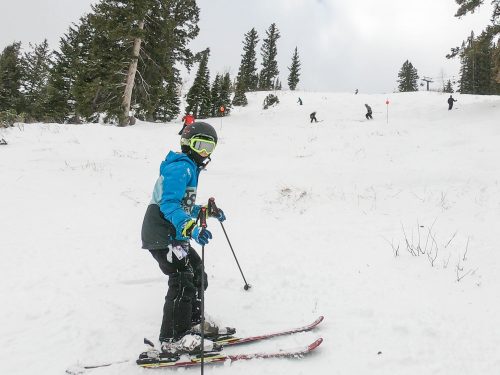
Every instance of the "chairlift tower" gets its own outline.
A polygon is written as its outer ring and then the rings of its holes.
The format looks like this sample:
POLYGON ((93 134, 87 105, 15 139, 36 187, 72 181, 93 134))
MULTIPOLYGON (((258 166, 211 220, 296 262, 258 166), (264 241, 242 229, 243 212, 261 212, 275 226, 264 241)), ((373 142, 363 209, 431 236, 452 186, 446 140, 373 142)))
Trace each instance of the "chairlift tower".
POLYGON ((426 90, 429 91, 429 83, 433 83, 435 81, 432 81, 432 79, 425 77, 424 78, 423 76, 422 81, 425 81, 426 83, 426 90))

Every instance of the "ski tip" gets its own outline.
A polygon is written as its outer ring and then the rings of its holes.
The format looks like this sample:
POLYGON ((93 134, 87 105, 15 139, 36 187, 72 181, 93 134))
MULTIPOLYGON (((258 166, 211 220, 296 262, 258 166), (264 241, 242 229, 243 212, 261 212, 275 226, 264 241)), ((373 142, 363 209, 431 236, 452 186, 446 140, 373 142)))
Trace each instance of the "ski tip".
POLYGON ((317 340, 312 343, 308 346, 308 351, 312 351, 318 347, 320 346, 323 341, 323 338, 318 338, 317 340))
POLYGON ((318 325, 324 320, 324 316, 320 315, 322 316, 319 316, 313 323, 309 326, 314 327, 318 325))

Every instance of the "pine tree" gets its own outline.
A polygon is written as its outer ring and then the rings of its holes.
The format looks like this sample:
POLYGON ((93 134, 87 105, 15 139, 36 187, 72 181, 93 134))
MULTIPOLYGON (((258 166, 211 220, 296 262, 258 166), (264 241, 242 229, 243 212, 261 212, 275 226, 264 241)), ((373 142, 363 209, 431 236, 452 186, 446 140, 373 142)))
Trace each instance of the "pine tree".
MULTIPOLYGON (((500 68, 500 55, 498 55, 498 46, 500 46, 500 39, 495 42, 496 34, 495 30, 500 30, 500 25, 495 28, 491 26, 486 28, 479 38, 480 66, 480 78, 481 80, 480 85, 483 89, 480 93, 485 94, 496 95, 500 94, 500 80, 497 79, 498 72, 500 68)), ((500 14, 500 7, 499 12, 500 14)))
POLYGON ((181 84, 181 79, 179 70, 173 65, 169 68, 165 68, 166 72, 163 77, 164 86, 161 87, 163 92, 158 95, 158 101, 160 105, 152 112, 153 114, 152 121, 164 121, 169 122, 180 114, 180 95, 179 88, 181 84))
POLYGON ((273 86, 274 90, 280 90, 282 89, 282 85, 280 79, 279 81, 279 77, 277 77, 273 86))
POLYGON ((300 64, 298 52, 297 47, 296 47, 294 51, 294 53, 292 57, 292 62, 290 67, 288 67, 289 73, 290 71, 288 78, 288 85, 290 89, 290 90, 294 91, 296 88, 299 82, 300 72, 300 68, 301 64, 300 64))
POLYGON ((466 94, 496 94, 500 92, 500 83, 496 82, 497 69, 495 64, 496 54, 496 49, 494 41, 494 34, 489 26, 477 39, 472 32, 467 42, 463 42, 459 54, 461 62, 460 75, 460 83, 459 92, 466 94))
POLYGON ((475 56, 475 66, 476 70, 475 74, 476 80, 475 84, 476 88, 476 93, 486 95, 494 94, 495 90, 492 84, 493 80, 493 53, 491 35, 484 31, 477 39, 474 48, 473 48, 475 56))
POLYGON ((232 105, 235 106, 246 106, 248 103, 248 101, 245 94, 245 87, 243 82, 241 81, 237 81, 235 89, 235 94, 232 101, 232 105))
POLYGON ((185 111, 192 112, 196 118, 206 118, 210 116, 211 112, 210 85, 209 79, 208 60, 210 51, 208 48, 199 54, 199 61, 200 59, 198 70, 192 86, 188 92, 186 102, 187 100, 187 107, 185 111))
POLYGON ((176 65, 179 61, 189 68, 192 62, 192 54, 187 45, 198 33, 199 10, 195 0, 102 0, 93 7, 93 13, 82 19, 77 31, 77 38, 82 41, 74 48, 81 51, 82 60, 74 63, 78 66, 73 86, 71 90, 76 102, 75 111, 85 119, 95 119, 99 113, 105 113, 110 121, 118 119, 120 124, 125 125, 129 120, 128 109, 132 108, 140 118, 152 121, 169 121, 179 114, 179 87, 181 83, 180 73, 176 65))
POLYGON ((211 115, 214 117, 221 116, 225 116, 229 114, 231 109, 230 90, 231 81, 229 73, 222 76, 217 74, 212 85, 211 93, 212 107, 211 115), (221 111, 221 107, 223 107, 225 111, 221 111))
POLYGON ((134 107, 139 118, 151 121, 169 121, 177 116, 180 111, 180 104, 179 91, 182 81, 177 63, 183 63, 189 70, 193 60, 193 54, 188 47, 189 41, 195 38, 198 34, 199 9, 195 0, 156 0, 146 19, 145 28, 146 33, 142 49, 143 53, 139 62, 139 78, 136 82, 134 101, 134 107))
POLYGON ((444 84, 443 91, 445 93, 453 93, 454 91, 451 81, 452 80, 448 80, 446 84, 445 86, 444 84))
POLYGON ((88 120, 96 109, 97 103, 97 98, 94 94, 95 90, 96 73, 91 71, 91 44, 93 32, 89 23, 88 16, 80 18, 79 24, 70 27, 68 31, 60 40, 60 52, 55 51, 55 60, 49 80, 47 92, 47 116, 60 122, 79 123, 88 120))
POLYGON ((102 98, 106 100, 107 104, 105 109, 109 116, 117 118, 120 125, 127 125, 129 121, 129 113, 141 47, 145 34, 144 28, 146 16, 153 5, 153 0, 102 0, 92 7, 94 12, 91 18, 91 23, 96 31, 92 43, 102 43, 106 50, 95 44, 95 59, 113 63, 106 71, 101 71, 101 78, 105 86, 100 87, 102 98), (109 56, 110 52, 113 57, 109 56))
POLYGON ((216 76, 212 85, 211 94, 211 101, 212 99, 211 108, 211 117, 215 117, 219 115, 219 109, 221 105, 221 97, 220 99, 221 91, 221 84, 222 84, 220 75, 216 73, 216 76))
POLYGON ((25 52, 22 59, 23 71, 22 88, 25 105, 25 110, 27 118, 31 121, 41 121, 45 120, 47 108, 46 109, 47 88, 49 80, 50 71, 53 65, 52 56, 52 51, 50 51, 46 38, 40 45, 30 45, 32 51, 25 52))
POLYGON ((54 53, 55 59, 54 64, 50 72, 49 80, 47 86, 47 95, 45 99, 45 117, 47 121, 54 122, 63 123, 67 121, 72 110, 70 102, 70 82, 66 81, 64 77, 67 76, 66 69, 67 69, 56 50, 54 53))
POLYGON ((244 35, 243 48, 243 52, 237 79, 245 90, 246 91, 253 91, 257 89, 258 85, 257 71, 256 62, 256 48, 259 41, 257 31, 253 28, 244 35))
POLYGON ((230 74, 227 72, 222 78, 221 84, 220 97, 220 103, 224 108, 224 112, 222 115, 226 116, 230 114, 232 105, 231 104, 231 81, 230 74))
POLYGON ((463 42, 462 47, 460 51, 460 57, 461 63, 459 75, 460 75, 459 84, 459 93, 471 93, 474 91, 473 66, 472 54, 468 53, 465 46, 465 42, 463 42))
POLYGON ((207 118, 211 116, 212 104, 210 86, 210 74, 208 70, 208 68, 205 75, 204 84, 201 91, 202 95, 202 99, 198 115, 198 117, 202 119, 207 118))
POLYGON ((493 75, 493 79, 496 84, 497 90, 496 88, 497 93, 500 93, 500 86, 499 88, 500 82, 500 38, 497 42, 497 44, 493 49, 493 69, 492 73, 493 75))
POLYGON ((419 77, 417 71, 417 70, 407 59, 403 64, 402 68, 398 74, 398 90, 401 92, 409 92, 418 91, 418 85, 417 81, 419 77))
POLYGON ((75 47, 72 43, 77 33, 75 29, 71 27, 66 35, 60 41, 60 51, 54 51, 54 62, 50 72, 47 88, 47 95, 45 101, 45 106, 46 110, 45 115, 48 121, 53 121, 61 123, 70 121, 71 116, 73 116, 72 120, 76 121, 75 112, 75 100, 72 94, 72 90, 75 80, 76 72, 72 70, 79 59, 78 55, 74 54, 75 47))
MULTIPOLYGON (((500 0, 491 0, 492 8, 491 24, 486 28, 485 32, 489 33, 493 40, 498 40, 498 36, 500 35, 500 0)), ((474 13, 477 8, 484 4, 484 0, 454 0, 459 5, 455 17, 461 18, 469 13, 474 13)), ((498 92, 498 84, 500 84, 500 54, 495 54, 493 50, 492 60, 492 74, 493 84, 491 85, 494 91, 498 92)), ((451 58, 459 55, 460 48, 456 47, 457 48, 452 48, 452 53, 446 57, 451 58)), ((464 82, 464 90, 468 89, 466 82, 464 82)), ((463 64, 463 56, 461 53, 460 55, 463 64)), ((472 91, 475 91, 475 85, 474 87, 472 91)), ((492 46, 493 49, 496 47, 492 46)), ((461 93, 462 89, 460 89, 461 93)))
POLYGON ((21 91, 20 90, 21 86, 22 70, 20 50, 21 44, 20 42, 16 42, 6 47, 0 55, 0 112, 10 110, 14 110, 18 113, 23 112, 21 91))
POLYGON ((121 114, 121 97, 123 93, 121 89, 127 61, 120 56, 126 56, 126 52, 117 50, 122 49, 118 42, 108 37, 109 32, 99 31, 96 27, 98 23, 92 13, 81 18, 78 26, 64 37, 60 44, 66 44, 64 59, 68 61, 71 65, 67 72, 72 83, 71 88, 71 95, 74 99, 74 113, 71 122, 90 121, 97 121, 100 113, 106 113, 109 119, 118 118, 121 114))
POLYGON ((261 49, 262 57, 262 69, 260 73, 259 86, 261 90, 272 90, 275 78, 279 75, 278 65, 276 60, 277 54, 277 41, 280 37, 280 34, 277 28, 275 23, 273 23, 266 32, 266 37, 263 41, 263 45, 261 49))

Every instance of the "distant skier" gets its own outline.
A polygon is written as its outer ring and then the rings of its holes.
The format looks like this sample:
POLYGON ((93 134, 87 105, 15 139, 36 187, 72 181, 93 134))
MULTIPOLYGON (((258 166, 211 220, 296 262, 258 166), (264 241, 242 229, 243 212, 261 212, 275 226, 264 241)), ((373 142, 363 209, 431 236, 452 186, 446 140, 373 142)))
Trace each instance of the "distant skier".
POLYGON ((299 105, 303 105, 302 99, 299 97, 298 100, 299 105))
POLYGON ((178 134, 181 135, 185 128, 195 122, 196 119, 195 118, 192 111, 188 113, 182 118, 183 123, 183 127, 182 128, 178 134))
POLYGON ((355 89, 355 95, 359 94, 358 93, 358 89, 355 89))
POLYGON ((451 97, 449 97, 447 102, 448 102, 449 107, 448 110, 451 110, 453 107, 454 102, 458 101, 452 97, 452 95, 449 96, 451 97))
POLYGON ((318 121, 316 117, 316 112, 312 112, 310 115, 310 122, 312 123, 313 121, 317 123, 318 121))
POLYGON ((365 106, 367 110, 366 116, 365 114, 366 119, 373 119, 372 115, 372 111, 371 107, 367 104, 365 104, 365 106))
MULTIPOLYGON (((141 232, 142 248, 147 249, 157 261, 162 272, 168 276, 168 291, 165 298, 162 321, 159 338, 163 352, 175 355, 185 353, 199 352, 201 348, 201 284, 203 276, 206 284, 207 275, 202 273, 202 260, 190 243, 191 238, 201 245, 207 245, 212 237, 211 232, 197 224, 197 218, 202 206, 195 204, 199 174, 209 161, 218 141, 215 129, 207 123, 196 122, 186 127, 181 136, 181 152, 170 151, 160 166, 160 174, 156 182, 150 203, 145 214, 141 232)), ((234 329, 220 328, 206 320, 203 329, 206 338, 220 334, 234 334, 234 329)), ((211 215, 221 221, 225 221, 225 215, 221 209, 211 215)), ((204 350, 214 349, 213 341, 205 339, 204 350)))
POLYGON ((7 145, 8 144, 6 140, 3 138, 1 138, 0 141, 0 145, 7 145))

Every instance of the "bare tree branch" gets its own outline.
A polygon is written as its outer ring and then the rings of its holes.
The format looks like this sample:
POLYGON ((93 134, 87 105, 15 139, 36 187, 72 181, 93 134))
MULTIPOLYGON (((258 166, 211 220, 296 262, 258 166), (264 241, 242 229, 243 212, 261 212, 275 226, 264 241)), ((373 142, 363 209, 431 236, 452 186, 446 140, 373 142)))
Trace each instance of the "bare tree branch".
POLYGON ((444 247, 444 248, 448 248, 447 247, 451 242, 453 240, 457 233, 457 231, 455 231, 455 232, 447 243, 444 247))
POLYGON ((468 251, 468 248, 470 236, 469 236, 467 240, 466 248, 463 256, 463 261, 466 261, 466 255, 468 251))

